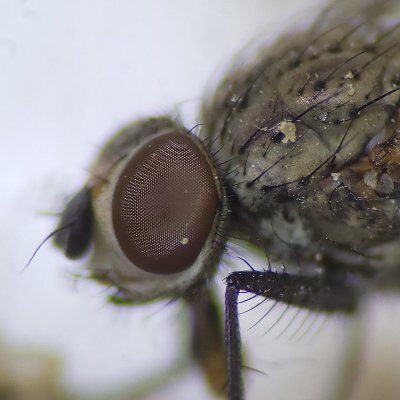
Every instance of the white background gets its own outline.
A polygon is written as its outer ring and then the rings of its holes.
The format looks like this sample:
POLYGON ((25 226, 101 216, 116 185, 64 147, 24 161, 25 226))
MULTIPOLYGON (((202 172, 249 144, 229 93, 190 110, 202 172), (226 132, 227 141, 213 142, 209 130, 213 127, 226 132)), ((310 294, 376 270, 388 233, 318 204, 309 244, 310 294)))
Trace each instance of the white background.
MULTIPOLYGON (((134 1, 109 1, 0 0, 0 175, 1 179, 0 236, 0 340, 10 346, 46 347, 60 354, 64 363, 63 380, 68 389, 84 393, 103 393, 114 388, 130 385, 156 371, 169 369, 185 346, 179 341, 185 330, 183 309, 180 305, 164 307, 163 303, 119 309, 105 303, 105 289, 87 282, 75 282, 71 274, 78 271, 81 263, 68 261, 48 242, 39 252, 25 273, 20 272, 37 245, 55 226, 58 218, 44 214, 62 210, 65 198, 79 188, 85 180, 92 159, 106 138, 122 125, 138 117, 165 114, 180 108, 190 126, 199 122, 191 111, 197 106, 210 78, 228 64, 231 57, 255 36, 264 34, 270 40, 280 32, 315 14, 317 1, 272 0, 134 1)), ((316 336, 308 335, 298 343, 286 337, 275 339, 286 324, 263 336, 272 322, 264 321, 252 330, 247 329, 259 318, 250 312, 242 321, 242 329, 249 356, 248 365, 262 370, 266 375, 253 372, 248 373, 249 398, 321 400, 326 397, 336 379, 338 361, 344 350, 346 327, 341 319, 328 319, 316 336)), ((178 397, 196 399, 212 398, 194 368, 173 384, 148 397, 153 399, 178 397)), ((226 269, 215 278, 221 285, 226 269)), ((282 310, 272 316, 273 323, 282 310)))

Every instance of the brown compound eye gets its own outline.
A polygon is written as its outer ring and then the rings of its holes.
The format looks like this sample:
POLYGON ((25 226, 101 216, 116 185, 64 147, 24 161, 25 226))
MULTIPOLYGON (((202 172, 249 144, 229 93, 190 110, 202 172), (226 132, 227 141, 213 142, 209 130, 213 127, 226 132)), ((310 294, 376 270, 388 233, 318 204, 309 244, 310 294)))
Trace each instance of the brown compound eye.
POLYGON ((120 246, 126 256, 134 265, 147 272, 164 274, 180 272, 190 268, 200 253, 212 228, 218 205, 218 192, 211 166, 200 148, 188 134, 177 131, 161 135, 145 143, 134 155, 123 169, 117 182, 112 203, 112 216, 115 233, 120 246))

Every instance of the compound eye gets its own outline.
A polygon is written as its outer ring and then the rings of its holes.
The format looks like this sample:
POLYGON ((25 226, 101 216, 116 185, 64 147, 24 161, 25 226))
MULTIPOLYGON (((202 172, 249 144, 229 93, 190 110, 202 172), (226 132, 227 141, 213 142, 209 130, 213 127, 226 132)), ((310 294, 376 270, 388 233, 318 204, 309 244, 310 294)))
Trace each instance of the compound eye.
POLYGON ((158 136, 142 145, 129 160, 118 178, 112 202, 112 215, 114 230, 121 249, 130 261, 139 268, 148 272, 164 274, 180 272, 190 268, 200 253, 213 225, 218 205, 218 193, 214 176, 210 164, 200 148, 188 134, 177 131, 158 136))

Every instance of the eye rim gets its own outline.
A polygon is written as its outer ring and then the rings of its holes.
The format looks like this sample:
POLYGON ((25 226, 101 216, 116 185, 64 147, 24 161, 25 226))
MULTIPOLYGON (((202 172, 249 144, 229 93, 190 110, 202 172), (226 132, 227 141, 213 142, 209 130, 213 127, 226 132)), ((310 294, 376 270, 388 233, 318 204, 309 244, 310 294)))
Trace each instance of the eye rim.
POLYGON ((138 268, 153 274, 172 274, 181 272, 191 267, 199 255, 213 227, 215 218, 218 212, 221 194, 213 166, 203 149, 194 139, 194 135, 180 129, 173 129, 151 137, 135 149, 125 162, 114 185, 112 199, 112 221, 114 233, 122 252, 138 268), (176 194, 184 186, 188 188, 188 203, 182 200, 182 196, 176 194), (153 213, 148 204, 155 203, 156 211, 153 213), (189 245, 182 243, 182 237, 191 240, 189 245), (144 232, 142 226, 148 226, 152 232, 144 232), (133 221, 139 225, 138 229, 132 228, 133 221), (165 201, 156 201, 160 196, 164 196, 165 201), (164 248, 170 248, 170 251, 160 252, 164 248), (154 166, 154 158, 159 165, 154 166), (186 166, 190 161, 192 168, 186 166), (143 178, 143 170, 146 174, 143 178))

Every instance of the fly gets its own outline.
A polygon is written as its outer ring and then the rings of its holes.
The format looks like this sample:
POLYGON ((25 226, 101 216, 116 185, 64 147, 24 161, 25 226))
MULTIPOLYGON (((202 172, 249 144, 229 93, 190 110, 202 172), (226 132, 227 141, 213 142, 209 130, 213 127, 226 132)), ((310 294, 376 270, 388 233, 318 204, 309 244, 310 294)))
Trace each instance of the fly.
POLYGON ((363 294, 377 286, 386 288, 399 287, 400 169, 400 50, 398 42, 399 25, 383 17, 396 4, 394 0, 358 0, 350 3, 338 0, 330 4, 307 31, 281 37, 272 47, 259 49, 253 58, 232 69, 203 107, 200 136, 168 116, 141 119, 122 129, 102 149, 92 168, 93 173, 80 191, 67 203, 54 237, 55 242, 71 260, 91 253, 87 268, 90 277, 114 288, 109 300, 117 304, 131 304, 164 298, 183 299, 191 313, 193 355, 216 394, 226 390, 229 400, 244 399, 239 321, 237 307, 239 294, 243 292, 317 312, 354 312, 363 294), (236 271, 226 277, 225 312, 225 333, 209 283, 217 269, 229 238, 245 240, 265 250, 272 264, 285 265, 284 273, 271 268, 236 271))

